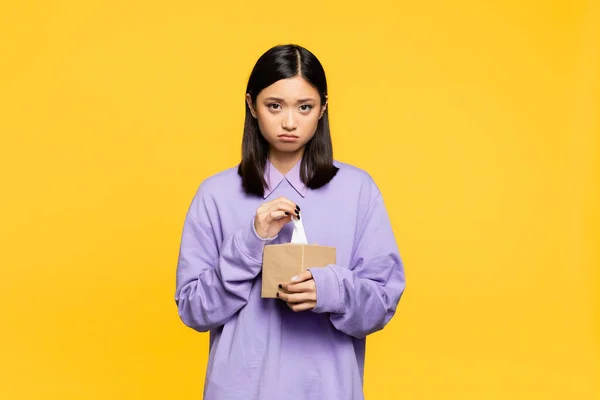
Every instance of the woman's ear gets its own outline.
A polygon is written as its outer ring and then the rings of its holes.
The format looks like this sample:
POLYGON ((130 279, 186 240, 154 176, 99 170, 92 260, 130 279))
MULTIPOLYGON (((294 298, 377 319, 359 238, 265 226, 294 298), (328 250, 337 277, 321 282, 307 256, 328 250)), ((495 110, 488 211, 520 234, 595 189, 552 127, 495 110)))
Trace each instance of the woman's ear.
POLYGON ((328 104, 328 97, 329 96, 325 95, 325 102, 321 108, 321 110, 319 118, 320 120, 324 114, 325 110, 326 111, 328 104))
POLYGON ((246 96, 246 101, 252 115, 255 119, 257 118, 256 111, 252 103, 252 99, 249 93, 247 93, 246 96))

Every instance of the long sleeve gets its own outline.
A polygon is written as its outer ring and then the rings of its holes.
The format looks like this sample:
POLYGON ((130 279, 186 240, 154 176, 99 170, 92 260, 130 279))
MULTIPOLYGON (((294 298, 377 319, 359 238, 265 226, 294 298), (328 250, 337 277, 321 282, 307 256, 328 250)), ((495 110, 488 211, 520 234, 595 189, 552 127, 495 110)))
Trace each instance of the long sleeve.
POLYGON ((202 203, 203 199, 199 196, 190 209, 198 215, 194 216, 188 211, 184 224, 177 268, 176 290, 175 299, 181 320, 188 326, 198 331, 205 332, 224 324, 247 303, 253 279, 258 275, 261 269, 263 247, 275 238, 261 239, 255 232, 253 223, 249 222, 247 226, 224 238, 223 242, 219 247, 216 238, 220 237, 213 230, 209 215, 202 203))
POLYGON ((357 338, 364 338, 369 334, 382 329, 392 318, 405 288, 404 268, 381 194, 379 192, 371 202, 363 222, 359 228, 350 268, 338 265, 330 265, 326 267, 311 269, 317 292, 317 305, 312 311, 318 313, 330 313, 329 318, 336 329, 357 338))

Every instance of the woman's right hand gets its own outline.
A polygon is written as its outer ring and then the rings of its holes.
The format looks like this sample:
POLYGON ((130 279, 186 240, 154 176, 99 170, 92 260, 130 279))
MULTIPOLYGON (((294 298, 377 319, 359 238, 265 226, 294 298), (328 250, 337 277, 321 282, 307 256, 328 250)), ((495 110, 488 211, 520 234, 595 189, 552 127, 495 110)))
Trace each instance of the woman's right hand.
POLYGON ((269 202, 264 203, 257 209, 254 221, 254 227, 258 236, 264 239, 275 237, 285 225, 291 221, 293 214, 299 219, 300 208, 295 203, 284 197, 280 197, 269 202))

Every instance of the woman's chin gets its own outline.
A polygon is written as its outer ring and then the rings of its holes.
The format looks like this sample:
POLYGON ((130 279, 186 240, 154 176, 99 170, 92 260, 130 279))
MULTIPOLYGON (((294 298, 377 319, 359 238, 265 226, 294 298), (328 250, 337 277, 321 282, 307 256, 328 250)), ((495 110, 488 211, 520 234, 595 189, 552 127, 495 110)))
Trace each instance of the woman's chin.
POLYGON ((278 152, 285 153, 295 153, 302 150, 304 146, 304 143, 300 143, 298 142, 292 143, 280 142, 278 143, 272 143, 271 146, 272 149, 278 152))

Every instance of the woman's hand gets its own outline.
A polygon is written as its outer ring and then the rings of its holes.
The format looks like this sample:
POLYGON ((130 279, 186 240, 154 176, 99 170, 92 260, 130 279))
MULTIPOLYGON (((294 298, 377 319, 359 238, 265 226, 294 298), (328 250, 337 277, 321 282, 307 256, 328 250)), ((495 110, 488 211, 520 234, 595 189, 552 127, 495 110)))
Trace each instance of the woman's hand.
POLYGON ((292 215, 296 215, 297 219, 299 216, 300 209, 295 203, 284 197, 280 197, 272 201, 264 203, 257 209, 254 221, 254 227, 258 236, 264 239, 275 237, 285 225, 291 221, 292 215))
POLYGON ((316 305, 317 300, 316 285, 310 271, 306 270, 293 277, 291 283, 280 284, 279 288, 284 290, 277 293, 278 298, 286 302, 289 308, 296 312, 308 310, 312 310, 316 305))

